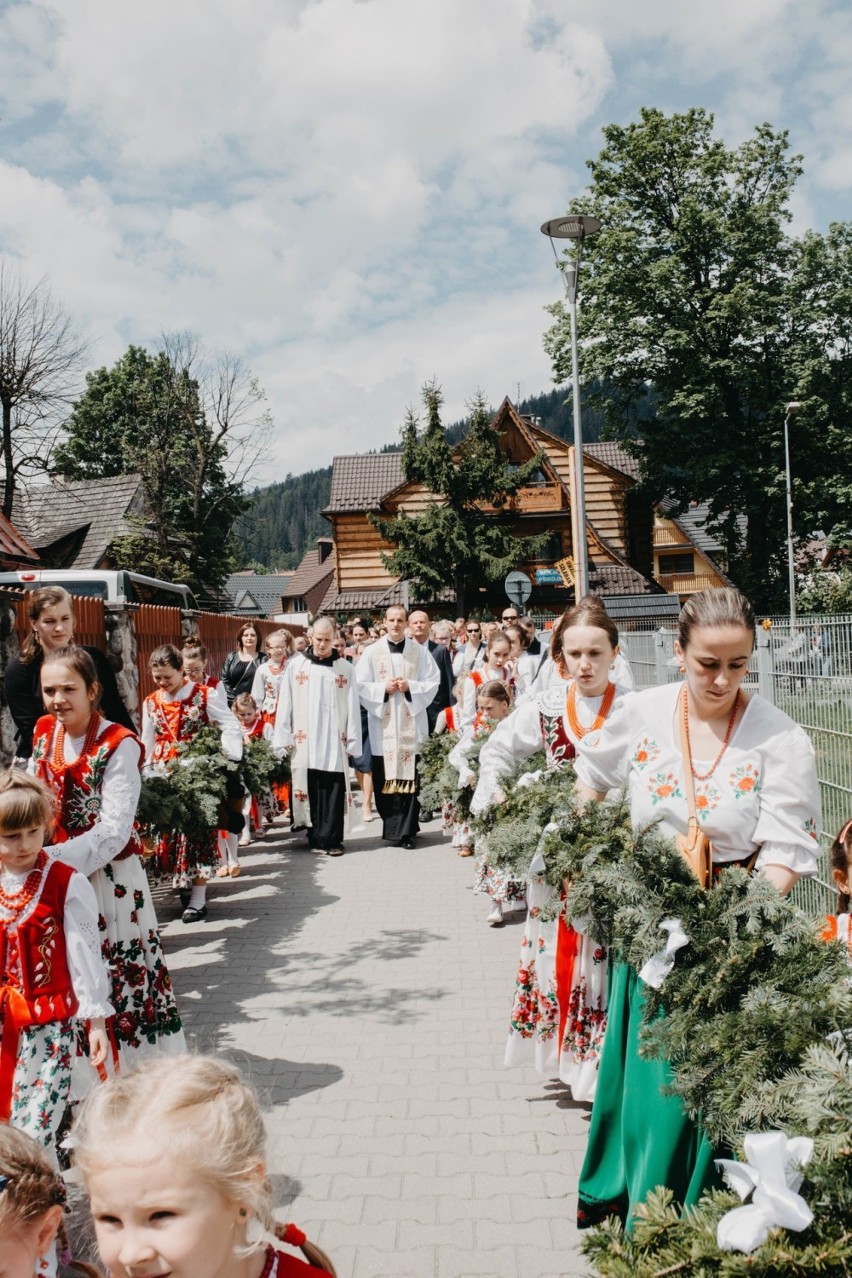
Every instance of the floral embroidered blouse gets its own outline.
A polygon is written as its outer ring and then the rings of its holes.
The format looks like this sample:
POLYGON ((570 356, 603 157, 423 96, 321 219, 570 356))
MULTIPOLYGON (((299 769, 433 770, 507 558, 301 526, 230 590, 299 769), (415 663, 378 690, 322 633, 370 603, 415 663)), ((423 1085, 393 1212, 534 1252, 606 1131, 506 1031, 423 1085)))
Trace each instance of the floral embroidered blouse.
MULTIPOLYGON (((713 861, 720 864, 741 859, 760 849, 755 866, 780 865, 806 877, 816 874, 819 849, 820 798, 813 747, 805 732, 786 715, 757 694, 753 693, 715 770, 706 780, 695 780, 696 816, 713 846, 713 861)), ((616 707, 599 734, 595 749, 578 756, 575 772, 586 785, 599 792, 627 784, 634 826, 643 827, 658 821, 661 834, 670 837, 687 831, 688 807, 684 782, 685 774, 676 721, 681 682, 629 694, 616 707)), ((713 760, 693 760, 696 771, 706 772, 713 760)))

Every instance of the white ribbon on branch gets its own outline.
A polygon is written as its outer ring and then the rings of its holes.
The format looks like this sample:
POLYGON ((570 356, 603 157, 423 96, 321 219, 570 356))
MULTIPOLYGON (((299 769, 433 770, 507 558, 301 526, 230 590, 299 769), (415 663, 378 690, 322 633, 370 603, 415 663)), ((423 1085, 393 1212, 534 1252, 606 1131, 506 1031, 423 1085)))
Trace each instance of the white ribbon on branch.
POLYGON ((639 973, 640 980, 658 990, 673 967, 676 952, 688 944, 690 939, 683 929, 681 921, 675 918, 661 920, 660 930, 666 933, 668 938, 664 949, 651 957, 642 968, 639 973))
POLYGON ((744 1140, 745 1163, 729 1160, 716 1160, 716 1164, 730 1187, 744 1200, 752 1193, 751 1202, 746 1206, 732 1209, 723 1216, 717 1225, 717 1243, 720 1249, 750 1253, 764 1242, 773 1228, 781 1227, 797 1232, 809 1227, 814 1214, 798 1192, 804 1178, 801 1168, 807 1165, 813 1155, 813 1141, 806 1137, 787 1138, 782 1132, 750 1133, 744 1140))
POLYGON ((515 784, 515 789, 524 789, 536 783, 545 773, 540 769, 535 771, 523 773, 517 780, 515 784))

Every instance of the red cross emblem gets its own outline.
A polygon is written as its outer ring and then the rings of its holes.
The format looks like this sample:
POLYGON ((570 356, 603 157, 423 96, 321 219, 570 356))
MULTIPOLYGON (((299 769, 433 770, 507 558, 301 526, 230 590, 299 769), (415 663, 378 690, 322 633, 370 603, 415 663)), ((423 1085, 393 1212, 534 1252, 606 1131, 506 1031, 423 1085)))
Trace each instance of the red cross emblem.
POLYGON ((346 675, 341 673, 337 675, 335 680, 337 687, 341 688, 346 687, 348 683, 348 679, 346 675))
POLYGON ((298 744, 302 744, 307 738, 307 734, 302 730, 298 730, 294 735, 294 741, 298 744))
POLYGON ((301 802, 307 801, 308 797, 308 793, 302 790, 297 790, 295 794, 296 799, 301 802))
POLYGON ((300 671, 296 676, 296 682, 302 685, 308 682, 309 678, 309 674, 305 671, 300 671))

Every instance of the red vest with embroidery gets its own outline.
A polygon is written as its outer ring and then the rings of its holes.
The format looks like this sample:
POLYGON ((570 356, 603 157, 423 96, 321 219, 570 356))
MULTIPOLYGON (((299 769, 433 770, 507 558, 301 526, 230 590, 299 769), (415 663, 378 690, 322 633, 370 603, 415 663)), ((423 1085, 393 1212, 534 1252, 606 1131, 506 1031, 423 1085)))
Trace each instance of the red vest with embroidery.
MULTIPOLYGON (((53 772, 50 759, 56 720, 47 714, 38 720, 33 734, 33 760, 36 773, 55 793, 59 808, 57 824, 54 834, 54 842, 61 843, 91 829, 100 818, 103 779, 109 760, 122 741, 132 738, 139 746, 139 769, 144 761, 141 743, 129 729, 117 724, 110 724, 99 736, 89 754, 81 753, 75 761, 65 765, 60 773, 53 772)), ((135 826, 128 843, 113 859, 122 860, 143 850, 135 826)))
POLYGON ((76 1013, 78 1004, 71 980, 64 931, 65 902, 69 882, 75 871, 60 861, 52 861, 45 869, 40 897, 32 913, 20 925, 0 919, 0 976, 3 988, 12 989, 19 995, 17 1016, 18 1024, 42 1024, 67 1019, 76 1013), (16 955, 20 969, 20 976, 14 971, 16 955), (26 1009, 21 1015, 21 998, 26 1009))
POLYGON ((158 689, 144 700, 147 711, 155 730, 155 744, 151 761, 156 763, 168 761, 175 756, 179 744, 191 740, 200 730, 209 725, 208 700, 211 690, 208 686, 195 684, 189 696, 182 700, 166 699, 162 690, 158 689))
POLYGON ((567 732, 562 708, 554 712, 549 712, 540 706, 539 710, 541 731, 549 767, 562 767, 574 759, 576 752, 574 744, 567 732))

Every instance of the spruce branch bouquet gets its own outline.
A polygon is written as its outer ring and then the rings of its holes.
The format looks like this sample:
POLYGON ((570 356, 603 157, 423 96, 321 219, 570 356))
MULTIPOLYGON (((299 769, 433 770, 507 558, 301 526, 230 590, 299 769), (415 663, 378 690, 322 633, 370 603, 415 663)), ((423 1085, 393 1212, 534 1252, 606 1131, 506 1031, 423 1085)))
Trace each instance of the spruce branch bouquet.
POLYGON ((269 742, 260 736, 244 744, 243 756, 239 766, 240 774, 247 790, 253 797, 260 797, 268 793, 273 785, 289 781, 291 774, 289 761, 286 757, 278 758, 269 742))
POLYGON ((713 1191, 683 1217, 666 1190, 654 1191, 643 1205, 633 1235, 625 1236, 619 1222, 610 1222, 589 1233, 583 1248, 600 1274, 617 1276, 704 1275, 852 1275, 852 988, 847 958, 841 946, 820 941, 818 922, 805 916, 760 874, 749 876, 738 867, 722 871, 714 888, 702 890, 674 846, 652 828, 632 831, 626 801, 588 805, 582 812, 570 804, 539 842, 553 886, 571 880, 566 908, 587 933, 638 969, 663 946, 662 919, 678 918, 689 939, 658 991, 646 986, 641 1051, 670 1060, 673 1071, 672 1089, 692 1115, 700 1118, 713 1144, 743 1156, 743 1140, 749 1132, 776 1130, 813 1137, 816 1147, 801 1191, 815 1213, 813 1223, 800 1234, 777 1229, 751 1254, 721 1250, 715 1238, 718 1221, 741 1200, 728 1191, 713 1191))
POLYGON ((527 759, 518 761, 510 772, 501 778, 500 785, 506 795, 505 802, 493 805, 471 820, 477 840, 482 839, 486 847, 489 864, 508 871, 512 877, 522 881, 527 878, 531 863, 539 847, 543 831, 548 824, 561 818, 568 809, 575 782, 573 769, 546 769, 544 750, 527 759))
POLYGON ((226 799, 229 788, 240 769, 240 764, 226 758, 222 752, 219 730, 206 726, 189 741, 180 744, 167 772, 156 772, 142 779, 137 819, 145 834, 149 833, 154 837, 176 830, 190 837, 205 838, 219 823, 220 810, 226 799))
POLYGON ((420 789, 419 800, 422 808, 427 811, 440 811, 444 798, 444 787, 452 781, 452 777, 445 777, 444 772, 449 753, 457 743, 458 737, 449 731, 428 738, 422 743, 418 756, 418 769, 420 777, 420 789))

